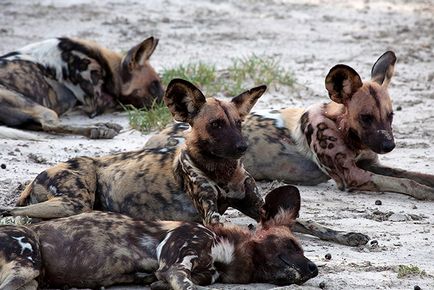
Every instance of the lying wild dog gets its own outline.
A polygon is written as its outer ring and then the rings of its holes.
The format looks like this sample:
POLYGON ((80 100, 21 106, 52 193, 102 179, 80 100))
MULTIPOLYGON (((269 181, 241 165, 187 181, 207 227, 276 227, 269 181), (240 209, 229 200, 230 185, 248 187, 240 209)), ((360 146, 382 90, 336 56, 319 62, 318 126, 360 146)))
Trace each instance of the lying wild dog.
MULTIPOLYGON (((0 214, 47 219, 69 216, 93 209, 118 212, 140 219, 168 219, 188 221, 202 221, 206 224, 220 223, 220 216, 230 206, 239 210, 248 216, 258 221, 259 217, 259 210, 263 203, 254 180, 244 168, 240 158, 247 149, 247 145, 241 133, 241 122, 265 90, 265 86, 254 88, 234 98, 230 102, 222 101, 212 98, 206 99, 200 91, 189 82, 177 79, 170 82, 164 100, 177 121, 189 122, 191 129, 182 148, 155 148, 95 158, 87 157, 79 157, 57 165, 39 174, 35 179, 23 192, 15 208, 0 208, 0 214)), ((337 232, 310 222, 297 222, 296 229, 325 239, 353 246, 364 244, 369 240, 367 236, 356 233, 337 232)))
POLYGON ((176 120, 188 122, 192 127, 185 146, 177 149, 157 148, 116 154, 103 157, 78 157, 57 165, 41 173, 23 191, 18 202, 19 207, 7 209, 0 209, 0 213, 46 219, 64 217, 95 209, 122 213, 138 219, 164 219, 190 221, 203 221, 207 223, 219 223, 220 215, 230 206, 259 221, 259 210, 263 203, 254 180, 244 169, 240 159, 247 146, 241 132, 241 122, 265 90, 265 86, 257 87, 243 93, 229 101, 221 101, 214 98, 205 98, 201 91, 187 81, 176 79, 171 81, 164 96, 164 100, 176 120))
MULTIPOLYGON (((363 82, 355 70, 345 65, 339 64, 332 68, 326 77, 325 84, 332 102, 314 105, 305 110, 293 108, 250 114, 243 125, 243 132, 248 139, 249 147, 243 161, 247 170, 256 180, 280 180, 291 184, 314 185, 332 178, 341 190, 388 191, 406 194, 416 198, 434 200, 434 175, 424 174, 386 167, 379 163, 377 154, 389 153, 395 146, 392 130, 393 109, 387 89, 393 75, 396 58, 394 52, 388 51, 379 58, 372 68, 370 81, 363 82)), ((183 137, 184 124, 175 124, 149 140, 146 147, 151 148, 157 146, 176 146, 183 137)))
POLYGON ((121 126, 109 123, 84 126, 70 126, 62 124, 59 120, 59 116, 79 105, 90 117, 100 114, 106 110, 118 107, 122 104, 131 104, 137 107, 150 107, 154 101, 161 101, 164 92, 159 77, 148 61, 158 43, 158 39, 151 37, 132 48, 125 54, 117 53, 104 48, 95 43, 83 40, 63 37, 32 44, 13 52, 0 56, 0 124, 22 129, 41 130, 54 133, 75 134, 82 135, 92 138, 112 138, 119 133, 121 126))
POLYGON ((40 287, 66 287, 93 288, 123 283, 148 284, 152 282, 151 289, 200 289, 199 285, 208 285, 216 282, 227 283, 249 283, 260 282, 280 285, 301 284, 318 274, 317 266, 304 256, 302 248, 290 230, 301 206, 298 190, 294 187, 287 186, 279 189, 279 194, 270 193, 262 210, 261 226, 254 233, 241 227, 212 225, 206 227, 197 223, 174 221, 162 221, 146 222, 115 213, 105 213, 96 211, 26 226, 0 226, 0 289, 14 290, 24 286, 28 289, 37 289, 38 281, 40 287))

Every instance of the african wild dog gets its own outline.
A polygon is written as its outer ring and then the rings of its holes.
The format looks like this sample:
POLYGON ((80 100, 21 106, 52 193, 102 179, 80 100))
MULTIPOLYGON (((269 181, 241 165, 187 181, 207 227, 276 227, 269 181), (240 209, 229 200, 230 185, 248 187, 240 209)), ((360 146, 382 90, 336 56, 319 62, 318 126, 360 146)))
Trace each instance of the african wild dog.
POLYGON ((171 81, 163 99, 176 120, 187 122, 193 127, 187 138, 186 146, 176 149, 160 148, 115 154, 103 157, 78 157, 57 165, 39 174, 35 179, 22 193, 18 203, 19 207, 0 210, 0 214, 23 215, 36 218, 48 219, 68 216, 95 209, 123 213, 135 218, 198 221, 202 220, 206 223, 219 223, 220 216, 230 205, 256 220, 259 220, 259 209, 263 202, 259 194, 254 180, 244 169, 240 159, 247 146, 241 132, 241 122, 265 90, 266 86, 259 86, 243 93, 229 101, 221 101, 214 98, 205 98, 201 91, 187 81, 176 79, 171 81))
POLYGON ((152 289, 200 289, 199 285, 208 285, 216 282, 227 283, 249 283, 260 282, 280 285, 301 284, 318 274, 317 266, 304 256, 303 250, 290 230, 300 207, 300 198, 297 188, 287 186, 279 189, 279 194, 270 193, 262 210, 261 226, 254 232, 234 226, 211 225, 206 227, 197 223, 174 221, 139 221, 117 213, 105 213, 96 211, 26 226, 0 226, 0 289, 14 290, 26 285, 26 289, 37 289, 38 282, 40 287, 65 287, 92 288, 123 283, 150 284, 152 289))
MULTIPOLYGON (((387 89, 393 75, 396 58, 394 52, 388 51, 379 58, 372 68, 370 81, 363 82, 355 70, 348 66, 340 64, 332 68, 326 77, 325 84, 332 102, 314 105, 306 109, 289 108, 267 112, 249 114, 243 126, 243 132, 248 139, 249 147, 243 161, 247 170, 256 180, 279 180, 293 184, 314 185, 332 178, 341 190, 388 191, 406 194, 419 199, 434 200, 434 175, 424 174, 386 167, 379 164, 377 154, 387 153, 394 149, 395 145, 392 130, 393 109, 387 89)), ((151 148, 155 146, 175 146, 183 136, 182 124, 176 124, 149 140, 146 147, 151 148)))
MULTIPOLYGON (((168 86, 164 100, 177 121, 188 122, 191 126, 184 145, 178 148, 169 148, 163 147, 123 153, 98 158, 84 157, 75 158, 42 172, 23 192, 15 208, 0 208, 0 214, 9 215, 23 215, 35 218, 48 219, 69 216, 93 209, 118 212, 137 218, 149 219, 153 218, 189 221, 203 221, 207 224, 219 223, 220 216, 230 205, 256 220, 259 220, 259 210, 263 202, 254 180, 244 168, 240 158, 247 149, 247 145, 241 133, 241 122, 265 90, 265 86, 254 88, 234 98, 229 102, 204 97, 200 90, 184 80, 173 80, 168 86)), ((355 233, 336 232, 311 222, 297 221, 296 230, 315 235, 323 239, 353 246, 364 244, 370 239, 363 234, 355 233)))
POLYGON ((63 37, 47 40, 29 45, 16 51, 0 56, 0 123, 14 128, 41 130, 54 133, 76 134, 86 136, 90 138, 112 138, 119 133, 121 126, 114 124, 96 124, 88 126, 69 126, 62 124, 59 120, 59 116, 79 105, 91 118, 107 110, 116 108, 123 104, 131 104, 137 107, 150 107, 154 101, 161 101, 164 92, 159 77, 148 61, 159 41, 151 37, 132 48, 125 54, 117 53, 104 48, 95 43, 83 40, 63 37))

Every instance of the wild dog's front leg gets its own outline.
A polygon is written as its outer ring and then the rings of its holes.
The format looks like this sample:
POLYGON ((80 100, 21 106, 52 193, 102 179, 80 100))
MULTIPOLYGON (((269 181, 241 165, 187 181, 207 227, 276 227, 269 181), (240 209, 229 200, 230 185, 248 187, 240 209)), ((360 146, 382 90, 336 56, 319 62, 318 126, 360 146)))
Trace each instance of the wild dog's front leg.
POLYGON ((421 200, 434 200, 434 188, 423 185, 413 180, 376 174, 362 169, 357 166, 352 155, 340 152, 335 154, 329 155, 324 154, 318 156, 325 169, 333 179, 337 182, 341 189, 380 192, 393 192, 405 194, 421 200))
POLYGON ((254 179, 249 174, 244 182, 244 193, 245 191, 244 197, 240 199, 234 198, 229 199, 229 205, 237 209, 246 215, 258 221, 260 220, 260 210, 264 202, 259 192, 254 179))
POLYGON ((358 166, 363 169, 380 175, 402 178, 413 180, 423 185, 434 187, 434 175, 415 172, 405 170, 396 168, 387 167, 382 165, 377 162, 370 162, 365 160, 357 163, 358 166))
POLYGON ((217 203, 218 199, 218 190, 217 185, 205 178, 197 178, 191 186, 188 192, 192 200, 195 207, 198 211, 202 218, 204 224, 219 224, 221 221, 221 216, 219 212, 217 203))
POLYGON ((330 241, 341 244, 349 246, 359 246, 364 245, 368 242, 370 238, 368 236, 361 233, 352 232, 348 232, 338 231, 325 227, 310 220, 304 220, 298 219, 295 225, 294 231, 315 236, 323 240, 330 241))
MULTIPOLYGON (((186 290, 193 290, 195 289, 200 290, 209 289, 209 288, 197 285, 192 281, 191 274, 192 276, 191 269, 192 266, 191 261, 187 261, 189 257, 185 257, 182 263, 172 265, 169 269, 163 272, 157 272, 156 274, 159 281, 155 282, 151 285, 151 289, 155 290, 158 289, 163 289, 186 290)), ((208 277, 210 281, 212 279, 211 274, 208 277)))
POLYGON ((356 163, 356 155, 354 150, 350 149, 342 139, 340 135, 330 124, 320 123, 315 130, 309 131, 311 138, 310 146, 312 150, 315 154, 319 165, 336 182, 340 189, 368 191, 377 191, 375 192, 387 191, 401 193, 420 199, 434 200, 434 189, 405 178, 401 178, 379 175, 359 168, 356 163))

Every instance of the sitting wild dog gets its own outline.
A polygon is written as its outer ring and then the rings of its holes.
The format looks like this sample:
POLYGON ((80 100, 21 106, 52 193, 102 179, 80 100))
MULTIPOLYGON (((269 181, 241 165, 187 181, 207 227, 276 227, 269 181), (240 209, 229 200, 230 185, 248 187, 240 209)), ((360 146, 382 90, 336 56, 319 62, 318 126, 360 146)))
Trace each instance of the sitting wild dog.
POLYGON ((154 101, 161 101, 164 93, 159 77, 148 61, 159 41, 151 37, 132 48, 125 54, 117 53, 104 48, 95 43, 83 40, 63 37, 32 44, 13 52, 0 56, 0 123, 10 127, 59 133, 84 135, 90 138, 112 138, 119 133, 121 126, 114 124, 97 124, 86 126, 70 126, 61 124, 58 117, 73 108, 80 106, 91 118, 108 110, 129 104, 139 107, 150 107, 154 101))
MULTIPOLYGON (((249 147, 243 160, 246 168, 256 180, 280 180, 291 184, 314 185, 332 178, 341 190, 386 191, 401 193, 420 199, 434 200, 434 175, 425 174, 392 168, 381 165, 378 160, 378 155, 390 152, 395 146, 392 129, 393 109, 388 89, 394 70, 396 59, 394 52, 388 51, 379 58, 372 68, 370 81, 363 82, 357 72, 349 66, 339 64, 332 68, 325 79, 325 85, 332 102, 314 105, 306 109, 289 108, 267 112, 252 113, 247 117, 243 127, 243 132, 248 139, 249 147)), ((183 124, 175 124, 149 140, 145 147, 150 148, 157 146, 176 146, 183 137, 183 124)))
POLYGON ((200 90, 188 82, 180 79, 175 79, 170 82, 165 95, 164 100, 176 120, 186 122, 192 126, 184 147, 171 149, 163 148, 147 149, 101 157, 78 157, 57 165, 39 174, 26 188, 22 193, 17 207, 0 209, 0 214, 21 215, 36 218, 49 219, 69 216, 94 209, 117 212, 139 219, 157 219, 191 221, 202 221, 206 224, 220 222, 220 216, 230 206, 259 221, 259 210, 263 203, 254 180, 243 167, 240 158, 247 149, 247 145, 241 133, 242 121, 265 90, 265 86, 257 87, 243 93, 229 101, 224 101, 205 97, 200 90))
POLYGON ((154 281, 150 288, 161 289, 200 289, 199 285, 208 285, 216 282, 227 283, 249 283, 260 282, 280 285, 301 284, 319 274, 316 265, 304 256, 302 248, 290 230, 300 207, 300 197, 296 188, 287 186, 278 190, 279 194, 270 193, 262 210, 261 226, 254 232, 234 226, 204 226, 197 223, 173 221, 146 222, 115 213, 105 213, 96 211, 26 226, 0 226, 0 289, 14 290, 24 286, 28 289, 37 289, 38 281, 40 287, 64 287, 93 288, 123 283, 148 284, 154 281))

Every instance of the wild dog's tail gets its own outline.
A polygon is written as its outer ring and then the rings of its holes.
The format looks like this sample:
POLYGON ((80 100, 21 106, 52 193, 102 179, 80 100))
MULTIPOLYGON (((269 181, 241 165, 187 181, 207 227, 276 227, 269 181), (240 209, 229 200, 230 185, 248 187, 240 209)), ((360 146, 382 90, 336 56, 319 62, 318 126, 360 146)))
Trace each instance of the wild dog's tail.
POLYGON ((39 141, 42 139, 41 138, 34 134, 30 133, 17 129, 11 128, 4 126, 0 126, 0 139, 9 139, 24 140, 28 140, 39 141))

